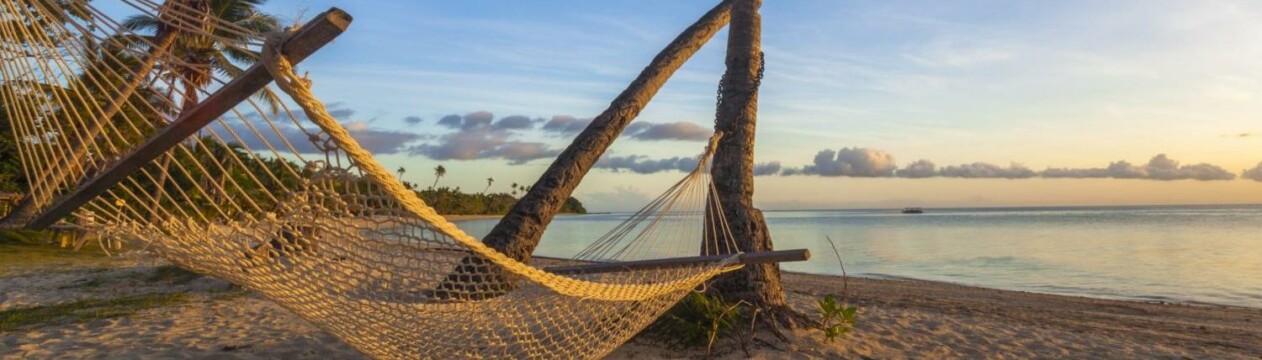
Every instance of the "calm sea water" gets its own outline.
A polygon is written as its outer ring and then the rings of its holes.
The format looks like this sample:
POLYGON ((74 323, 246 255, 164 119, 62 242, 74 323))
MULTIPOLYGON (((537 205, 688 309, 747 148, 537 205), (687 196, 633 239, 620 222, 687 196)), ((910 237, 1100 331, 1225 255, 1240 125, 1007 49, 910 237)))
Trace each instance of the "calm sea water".
MULTIPOLYGON (((830 236, 839 247, 850 275, 909 277, 1004 289, 1109 298, 1195 302, 1256 307, 1262 307, 1262 205, 1198 206, 928 209, 925 214, 911 215, 892 210, 767 211, 766 215, 777 249, 809 248, 814 256, 810 261, 784 264, 785 270, 840 275, 840 268, 824 236, 830 236)), ((626 213, 558 217, 550 226, 538 251, 539 255, 570 256, 626 218, 626 213)), ((468 221, 460 225, 476 237, 486 233, 495 221, 468 221)))

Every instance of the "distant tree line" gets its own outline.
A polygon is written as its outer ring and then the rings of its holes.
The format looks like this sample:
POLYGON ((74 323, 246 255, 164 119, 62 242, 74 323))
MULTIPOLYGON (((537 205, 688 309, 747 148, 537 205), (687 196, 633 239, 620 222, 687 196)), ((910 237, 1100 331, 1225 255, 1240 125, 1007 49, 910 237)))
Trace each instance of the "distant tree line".
MULTIPOLYGON (((484 193, 468 193, 460 192, 459 188, 440 187, 440 188, 417 191, 425 202, 436 209, 440 214, 483 215, 499 215, 506 214, 513 205, 517 202, 517 198, 507 193, 488 194, 484 193)), ((583 214, 587 212, 582 203, 577 199, 569 197, 563 207, 560 213, 570 213, 583 214)))

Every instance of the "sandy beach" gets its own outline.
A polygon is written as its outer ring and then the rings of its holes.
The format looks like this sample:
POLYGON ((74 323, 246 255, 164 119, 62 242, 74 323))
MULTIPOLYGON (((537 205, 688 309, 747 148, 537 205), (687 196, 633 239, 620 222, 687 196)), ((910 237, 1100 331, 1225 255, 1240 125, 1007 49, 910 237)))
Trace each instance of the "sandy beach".
MULTIPOLYGON (((751 357, 768 359, 863 358, 899 359, 906 358, 1193 358, 1254 359, 1262 357, 1262 309, 1107 300, 996 290, 923 281, 852 278, 849 284, 849 302, 860 307, 855 333, 835 342, 825 342, 818 330, 806 329, 788 332, 789 342, 778 341, 769 333, 757 333, 748 349, 751 357)), ((105 300, 142 296, 159 297, 164 300, 136 308, 132 314, 104 319, 51 319, 0 332, 0 358, 138 358, 357 359, 365 356, 276 304, 220 280, 183 273, 146 255, 54 263, 41 267, 0 267, 0 311, 34 309, 92 299, 105 300)), ((807 313, 814 311, 814 300, 828 294, 841 294, 842 279, 832 276, 785 274, 791 305, 807 313)), ((681 350, 644 340, 633 340, 609 356, 614 359, 704 358, 704 349, 681 350)), ((719 340, 711 354, 718 358, 747 358, 736 339, 719 340)))

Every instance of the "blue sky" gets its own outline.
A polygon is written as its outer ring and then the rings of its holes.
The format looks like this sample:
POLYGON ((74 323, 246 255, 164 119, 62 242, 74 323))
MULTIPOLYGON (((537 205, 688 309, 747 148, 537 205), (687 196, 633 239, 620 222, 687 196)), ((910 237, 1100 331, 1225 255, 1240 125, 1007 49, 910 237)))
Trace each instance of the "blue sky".
MULTIPOLYGON (((768 209, 857 207, 1210 203, 1262 203, 1262 183, 1240 177, 1262 161, 1261 101, 1262 3, 1239 1, 1070 1, 1048 2, 976 1, 768 1, 763 6, 763 47, 767 61, 761 96, 756 160, 800 175, 758 177, 756 202, 768 209), (937 166, 927 179, 907 179, 905 167, 923 158, 937 166), (1047 178, 1046 168, 1064 168, 1068 178, 1047 178), (1027 167, 1034 175, 1004 175, 1027 167)), ((311 74, 317 95, 343 111, 344 120, 362 129, 403 134, 408 143, 378 157, 389 166, 407 166, 407 180, 428 185, 434 165, 443 164, 450 173, 441 183, 480 191, 490 175, 505 192, 509 183, 531 183, 573 134, 542 129, 551 119, 587 119, 599 113, 672 37, 715 4, 711 1, 272 1, 265 9, 292 21, 337 5, 356 17, 350 31, 299 67, 311 74), (528 127, 498 129, 468 120, 487 118, 494 122, 517 114, 531 120, 528 127), (464 121, 445 127, 439 121, 452 114, 464 121), (482 145, 481 151, 461 153, 459 145, 482 145)), ((724 31, 678 72, 637 120, 656 134, 622 137, 608 154, 647 172, 702 151, 704 135, 696 130, 712 128, 715 87, 723 69, 724 31)), ((596 210, 633 209, 683 175, 675 170, 641 174, 626 170, 595 169, 575 194, 596 210)))

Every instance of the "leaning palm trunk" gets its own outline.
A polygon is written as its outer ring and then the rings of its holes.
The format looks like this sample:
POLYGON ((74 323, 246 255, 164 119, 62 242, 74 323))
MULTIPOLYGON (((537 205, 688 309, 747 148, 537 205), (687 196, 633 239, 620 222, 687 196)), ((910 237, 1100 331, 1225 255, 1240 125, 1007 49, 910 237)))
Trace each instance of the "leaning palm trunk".
MULTIPOLYGON (((671 76, 714 35, 727 24, 730 18, 730 0, 721 3, 709 11, 671 42, 610 105, 607 109, 594 119, 556 159, 540 178, 483 239, 483 243, 518 261, 528 261, 547 227, 585 175, 632 120, 637 116, 671 76)), ((484 259, 468 256, 436 291, 439 296, 459 298, 492 296, 507 291, 506 282, 496 268, 487 266, 484 259)))
MULTIPOLYGON (((118 114, 144 82, 158 60, 170 48, 177 38, 168 33, 160 37, 160 43, 152 48, 146 60, 138 66, 132 78, 118 93, 100 114, 99 121, 90 122, 91 127, 85 131, 87 136, 83 137, 71 156, 62 159, 61 164, 49 168, 42 185, 31 181, 30 186, 43 186, 50 189, 57 189, 63 186, 73 174, 70 170, 90 151, 90 146, 101 133, 107 121, 118 114)), ((40 207, 54 199, 38 199, 34 196, 26 196, 6 217, 0 220, 0 228, 10 229, 23 227, 38 214, 40 207)), ((84 176, 88 175, 84 167, 84 176)), ((38 192, 31 191, 32 195, 38 192)))
POLYGON ((541 238, 544 229, 561 208, 585 175, 632 120, 637 116, 671 76, 716 33, 728 23, 730 16, 730 1, 725 1, 708 12, 671 42, 610 105, 607 109, 594 119, 556 159, 549 168, 484 239, 484 243, 518 260, 528 260, 541 238))

